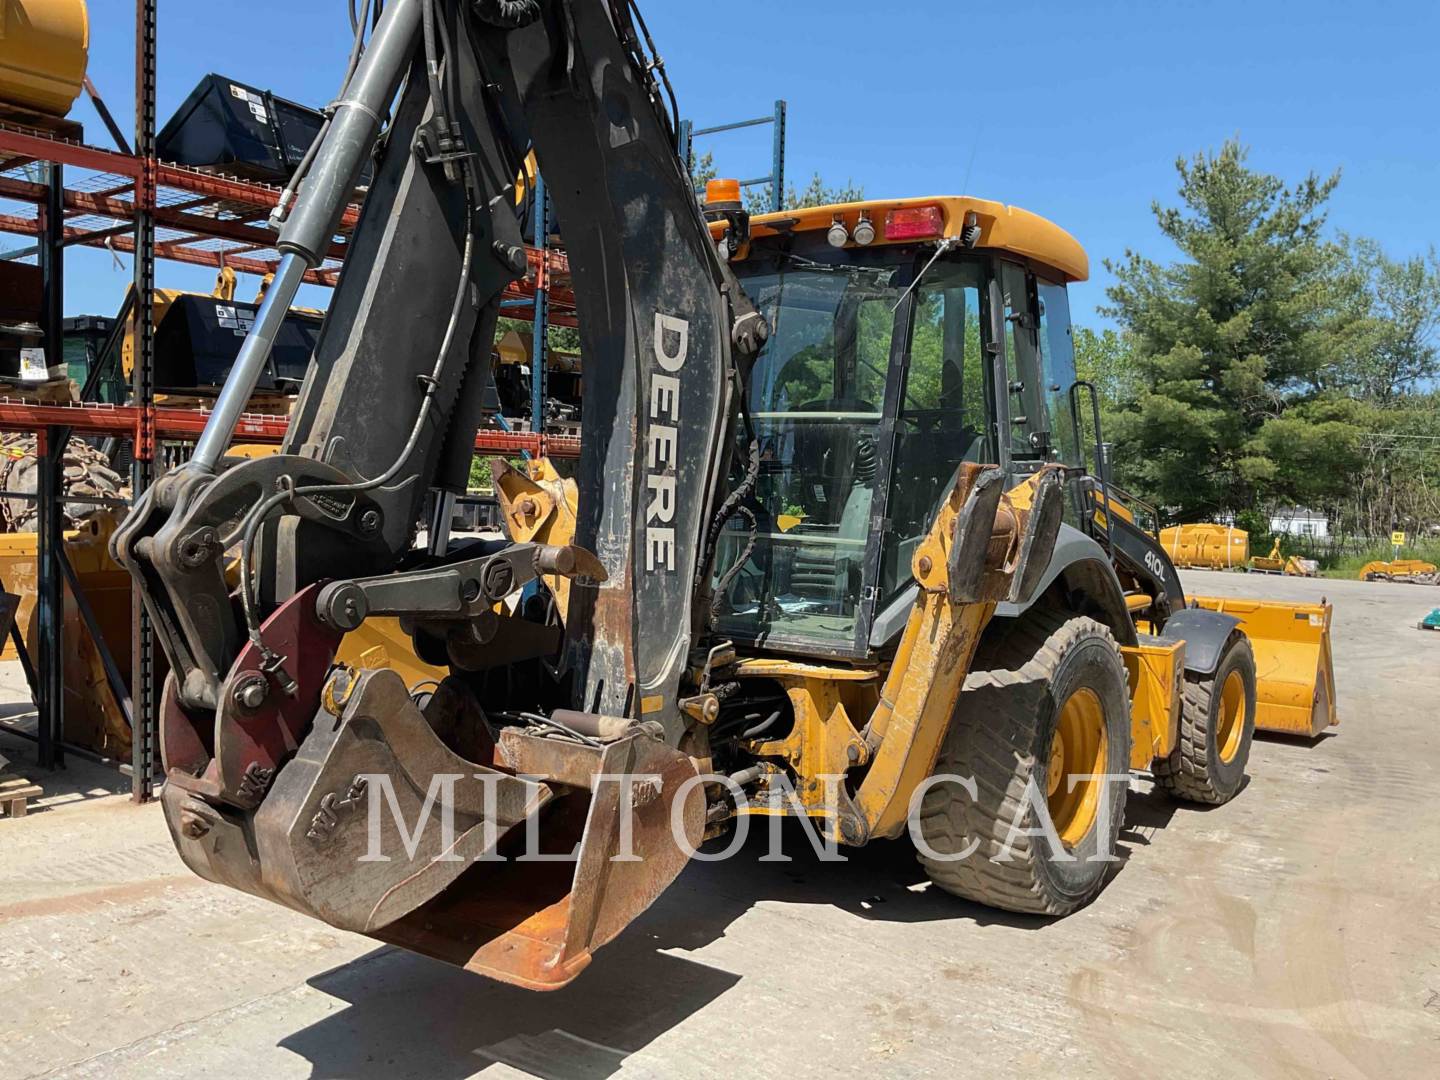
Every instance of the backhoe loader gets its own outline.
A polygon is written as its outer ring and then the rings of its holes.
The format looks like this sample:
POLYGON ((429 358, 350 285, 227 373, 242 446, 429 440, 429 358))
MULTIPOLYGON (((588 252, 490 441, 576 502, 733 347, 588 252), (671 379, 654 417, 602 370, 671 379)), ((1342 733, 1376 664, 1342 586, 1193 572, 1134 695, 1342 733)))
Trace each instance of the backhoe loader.
MULTIPOLYGON (((836 846, 910 834, 939 887, 1012 910, 1063 915, 1095 897, 1106 879, 1130 769, 1147 769, 1178 798, 1221 803, 1239 791, 1264 685, 1244 613, 1190 602, 1157 541, 1110 509, 1122 495, 1084 464, 1065 287, 1087 275, 1085 252, 1061 229, 1022 210, 971 198, 905 199, 749 218, 734 183, 715 185, 702 208, 677 153, 674 97, 638 10, 627 0, 390 0, 353 65, 277 242, 285 257, 192 457, 145 492, 113 542, 138 582, 171 668, 162 703, 163 811, 181 857, 198 874, 350 929, 529 989, 561 987, 670 884, 702 841, 760 817, 798 815, 836 846), (533 147, 553 198, 573 274, 583 352, 582 454, 571 485, 550 470, 496 469, 508 540, 416 549, 413 529, 428 489, 459 490, 468 468, 501 291, 527 269, 512 181, 533 147), (224 451, 302 274, 320 259, 356 176, 373 158, 374 179, 281 454, 239 462, 224 451), (335 662, 343 637, 385 618, 401 620, 417 658, 448 673, 412 686, 393 669, 335 662), (238 588, 226 585, 225 564, 239 556, 238 588)), ((1328 651, 1311 657, 1305 725, 1332 720, 1328 651)))

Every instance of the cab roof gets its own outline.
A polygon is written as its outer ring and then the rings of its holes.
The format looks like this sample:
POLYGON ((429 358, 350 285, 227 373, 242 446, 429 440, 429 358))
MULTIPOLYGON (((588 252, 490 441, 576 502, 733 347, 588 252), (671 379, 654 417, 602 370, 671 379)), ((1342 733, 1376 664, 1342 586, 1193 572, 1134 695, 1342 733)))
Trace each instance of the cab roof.
MULTIPOLYGON (((804 231, 827 231, 838 217, 852 236, 862 214, 868 216, 876 231, 874 246, 960 236, 971 213, 979 230, 976 249, 1001 250, 1026 258, 1056 270, 1068 282, 1085 281, 1089 274, 1088 257, 1078 241, 1065 230, 1034 213, 994 201, 965 196, 938 196, 888 200, 869 200, 768 213, 751 217, 752 238, 763 242, 766 238, 804 231), (934 207, 939 213, 939 227, 920 237, 912 229, 906 236, 887 238, 887 226, 892 212, 934 207)), ((724 223, 714 222, 711 233, 719 238, 724 223)), ((851 248, 859 247, 852 238, 845 246, 851 248)))

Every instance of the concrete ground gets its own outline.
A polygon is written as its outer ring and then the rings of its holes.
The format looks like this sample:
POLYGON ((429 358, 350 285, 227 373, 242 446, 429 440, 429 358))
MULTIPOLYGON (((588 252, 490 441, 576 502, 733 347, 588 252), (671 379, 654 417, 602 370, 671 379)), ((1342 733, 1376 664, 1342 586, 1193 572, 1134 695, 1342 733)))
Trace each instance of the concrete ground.
MULTIPOLYGON (((1209 811, 1175 807, 1144 785, 1131 802, 1120 872, 1092 906, 1060 922, 1012 917, 927 890, 902 845, 865 849, 842 867, 799 856, 789 864, 757 862, 760 847, 724 864, 695 864, 566 991, 531 995, 341 931, 189 876, 173 853, 158 811, 107 793, 124 784, 113 771, 79 762, 44 781, 57 801, 22 821, 0 821, 0 1077, 497 1077, 719 1076, 782 1070, 787 1077, 842 1075, 1387 1077, 1433 1075, 1440 1053, 1440 635, 1414 629, 1440 591, 1414 586, 1189 573, 1186 586, 1201 593, 1333 599, 1340 728, 1312 743, 1261 739, 1252 750, 1250 785, 1234 803, 1209 811)), ((24 768, 29 745, 0 731, 0 750, 24 768)))

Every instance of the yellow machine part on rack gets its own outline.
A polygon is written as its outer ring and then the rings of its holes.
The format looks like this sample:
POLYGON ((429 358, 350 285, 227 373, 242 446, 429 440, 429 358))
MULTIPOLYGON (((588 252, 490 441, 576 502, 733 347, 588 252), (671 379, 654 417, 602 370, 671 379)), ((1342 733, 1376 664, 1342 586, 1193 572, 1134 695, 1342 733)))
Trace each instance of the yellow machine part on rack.
POLYGON ((1201 607, 1236 616, 1253 649, 1257 676, 1257 729, 1306 736, 1316 736, 1326 728, 1337 725, 1331 631, 1333 608, 1328 602, 1310 604, 1231 598, 1191 597, 1201 607))
POLYGON ((65 118, 82 90, 88 64, 89 24, 85 0, 5 0, 0 6, 0 102, 53 117, 65 118))
MULTIPOLYGON (((66 588, 64 602, 64 722, 63 739, 114 758, 129 758, 131 729, 109 689, 97 646, 78 610, 73 594, 66 588)), ((108 542, 118 520, 108 512, 92 516, 82 527, 65 533, 64 550, 96 619, 105 642, 121 672, 128 676, 130 667, 131 577, 109 555, 108 542)), ((37 537, 36 533, 0 533, 0 577, 5 589, 21 598, 15 620, 32 658, 38 656, 41 645, 38 632, 37 595, 37 537)), ((13 643, 6 639, 0 659, 19 659, 13 643)))

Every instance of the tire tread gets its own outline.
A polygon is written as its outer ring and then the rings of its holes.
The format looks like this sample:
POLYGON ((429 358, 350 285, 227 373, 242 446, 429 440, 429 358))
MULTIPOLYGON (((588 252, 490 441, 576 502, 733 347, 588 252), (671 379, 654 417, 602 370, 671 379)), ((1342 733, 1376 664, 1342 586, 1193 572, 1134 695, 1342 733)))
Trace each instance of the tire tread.
POLYGON ((1095 620, 1056 608, 1035 609, 981 645, 961 693, 955 716, 937 762, 936 772, 973 776, 978 798, 957 797, 948 785, 931 786, 920 807, 920 828, 931 848, 946 855, 961 851, 972 838, 981 846, 965 860, 936 860, 917 853, 931 881, 949 893, 997 908, 1024 913, 1061 916, 1089 900, 1055 893, 1042 871, 1043 848, 1034 837, 1021 836, 1010 846, 1010 862, 993 862, 1021 812, 1026 784, 1038 763, 1034 755, 1040 720, 1025 696, 1009 692, 1027 683, 1052 681, 1066 653, 1087 638, 1101 638, 1114 653, 1116 666, 1123 672, 1123 661, 1110 629, 1095 620))
MULTIPOLYGON (((1209 757, 1210 742, 1215 733, 1214 701, 1215 675, 1187 675, 1184 680, 1177 745, 1168 756, 1155 759, 1151 769, 1157 786, 1174 798, 1207 805, 1221 805, 1236 794, 1220 786, 1212 772, 1209 757)), ((1248 641, 1242 637, 1222 655, 1222 665, 1232 649, 1242 649, 1252 657, 1250 664, 1253 671, 1253 651, 1248 641)))

